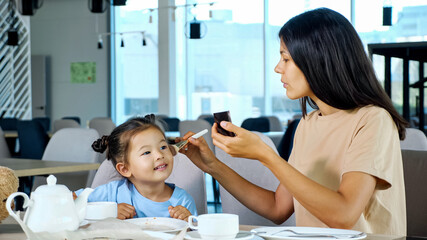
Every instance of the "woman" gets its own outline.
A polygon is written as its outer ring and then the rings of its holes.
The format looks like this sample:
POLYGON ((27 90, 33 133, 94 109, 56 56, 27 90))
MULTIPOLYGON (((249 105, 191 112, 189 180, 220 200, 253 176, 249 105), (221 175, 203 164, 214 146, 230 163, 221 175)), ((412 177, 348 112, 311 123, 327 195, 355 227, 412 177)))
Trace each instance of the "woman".
MULTIPOLYGON (((223 128, 236 134, 234 138, 219 134, 215 124, 212 129, 212 136, 215 145, 234 157, 242 157, 258 160, 271 170, 281 183, 275 193, 253 185, 217 159, 203 140, 190 138, 191 144, 186 152, 187 156, 200 168, 211 175, 243 204, 254 211, 278 224, 282 223, 295 212, 297 226, 327 227, 353 229, 365 232, 379 234, 406 235, 406 210, 403 171, 399 139, 404 139, 406 122, 397 112, 376 78, 372 65, 365 52, 362 43, 355 30, 345 17, 334 11, 322 8, 300 14, 287 22, 280 31, 279 36, 281 40, 280 49, 281 58, 274 71, 279 73, 288 98, 300 99, 303 115, 295 134, 293 150, 288 162, 284 160, 252 133, 225 121, 220 123, 223 128), (316 110, 307 114, 306 103, 316 110)), ((189 133, 183 138, 188 138, 193 133, 189 133)))

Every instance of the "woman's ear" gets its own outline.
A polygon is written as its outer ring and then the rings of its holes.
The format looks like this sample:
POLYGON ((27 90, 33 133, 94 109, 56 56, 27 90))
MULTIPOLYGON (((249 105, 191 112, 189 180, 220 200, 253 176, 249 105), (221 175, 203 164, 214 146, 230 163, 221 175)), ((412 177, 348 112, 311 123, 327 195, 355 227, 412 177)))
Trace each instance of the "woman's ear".
POLYGON ((125 164, 120 162, 116 164, 116 169, 123 177, 127 177, 127 178, 131 176, 131 172, 129 170, 125 165, 125 164))

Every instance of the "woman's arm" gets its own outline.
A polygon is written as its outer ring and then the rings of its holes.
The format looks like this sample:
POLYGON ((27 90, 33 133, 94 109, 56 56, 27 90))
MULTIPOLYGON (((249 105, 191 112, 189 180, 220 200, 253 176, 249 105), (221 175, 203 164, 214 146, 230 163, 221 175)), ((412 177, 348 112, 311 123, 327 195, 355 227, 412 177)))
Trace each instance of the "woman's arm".
POLYGON ((253 184, 242 177, 222 162, 218 161, 218 165, 210 171, 211 176, 213 177, 229 192, 241 203, 256 213, 263 216, 277 224, 280 224, 287 220, 293 213, 293 200, 292 196, 283 185, 279 185, 275 192, 270 191, 253 184))
POLYGON ((376 185, 376 178, 368 174, 360 172, 349 172, 343 175, 339 189, 336 191, 329 189, 308 178, 290 165, 274 152, 268 145, 261 143, 255 138, 255 134, 235 126, 230 123, 222 122, 224 129, 235 132, 237 136, 233 138, 222 136, 213 128, 212 133, 214 144, 233 156, 257 159, 270 169, 284 187, 292 196, 310 212, 324 223, 330 227, 341 228, 352 228, 359 218, 365 207, 372 196, 376 185))
POLYGON ((305 208, 329 227, 349 229, 355 225, 373 194, 376 184, 376 178, 371 175, 361 172, 349 172, 344 174, 338 190, 334 191, 310 179, 301 173, 275 154, 263 157, 264 163, 287 189, 291 192, 295 199, 305 208))
POLYGON ((242 177, 226 165, 217 159, 208 146, 203 138, 195 139, 189 137, 194 133, 189 133, 184 136, 185 139, 189 138, 190 144, 187 151, 181 151, 189 157, 193 162, 197 166, 202 170, 208 173, 213 177, 239 201, 244 205, 256 213, 265 217, 278 224, 282 223, 292 215, 293 211, 293 198, 283 185, 279 185, 275 193, 274 192, 264 189, 249 182, 242 177))

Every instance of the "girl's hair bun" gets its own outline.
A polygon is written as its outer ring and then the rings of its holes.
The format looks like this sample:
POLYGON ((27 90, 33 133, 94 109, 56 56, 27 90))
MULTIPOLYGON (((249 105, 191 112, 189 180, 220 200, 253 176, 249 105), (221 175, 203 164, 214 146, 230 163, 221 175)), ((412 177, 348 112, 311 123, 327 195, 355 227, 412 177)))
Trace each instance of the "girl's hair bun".
POLYGON ((109 136, 105 135, 93 142, 92 147, 93 150, 97 152, 102 153, 107 149, 108 145, 108 140, 109 136))

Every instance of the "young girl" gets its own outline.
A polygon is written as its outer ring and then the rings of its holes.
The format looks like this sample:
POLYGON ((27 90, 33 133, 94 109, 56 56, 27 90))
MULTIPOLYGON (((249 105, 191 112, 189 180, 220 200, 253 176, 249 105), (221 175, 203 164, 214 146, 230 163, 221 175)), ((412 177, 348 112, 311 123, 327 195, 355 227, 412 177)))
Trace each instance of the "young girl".
MULTIPOLYGON (((102 153, 107 149, 107 158, 112 161, 115 166, 117 171, 125 178, 121 180, 113 181, 98 187, 91 193, 88 200, 89 202, 100 201, 109 201, 118 203, 118 219, 126 219, 136 217, 170 217, 185 220, 191 215, 197 215, 196 206, 192 197, 182 189, 172 184, 163 182, 168 178, 172 171, 173 167, 173 155, 166 140, 163 132, 155 123, 155 116, 151 114, 141 118, 134 118, 127 121, 114 129, 110 136, 104 136, 93 143, 92 148, 96 151, 102 153)), ((81 190, 75 192, 79 194, 81 190)))
MULTIPOLYGON (((346 228, 377 234, 406 235, 406 207, 402 160, 399 140, 405 138, 405 128, 406 122, 397 112, 376 77, 372 65, 354 28, 344 16, 330 9, 317 9, 300 14, 288 21, 280 31, 280 59, 275 69, 281 76, 281 81, 289 99, 301 99, 303 116, 296 130, 293 148, 288 162, 278 155, 255 134, 225 121, 220 123, 223 128, 236 134, 235 138, 218 134, 214 123, 212 134, 214 144, 232 156, 257 160, 270 169, 281 183, 275 192, 263 189, 247 181, 215 157, 202 139, 189 138, 190 144, 185 154, 200 168, 212 176, 239 201, 255 212, 279 224, 295 213, 296 226, 346 228), (306 104, 310 104, 315 110, 308 114, 306 104)), ((188 133, 183 139, 187 138, 193 133, 188 133)))

